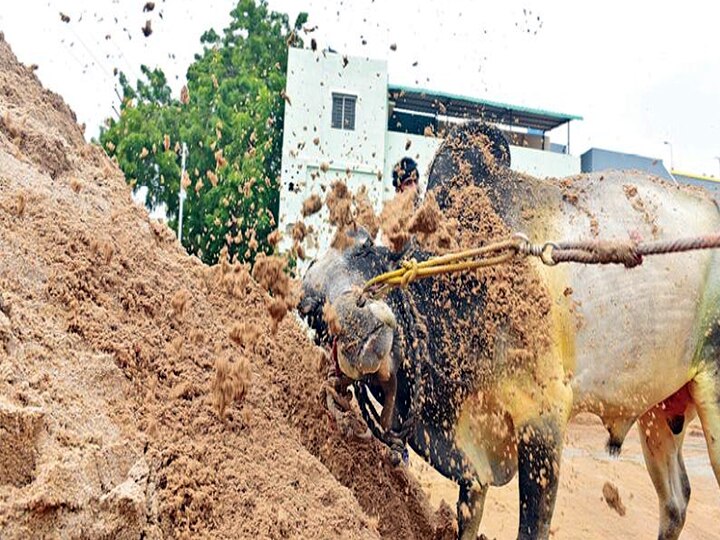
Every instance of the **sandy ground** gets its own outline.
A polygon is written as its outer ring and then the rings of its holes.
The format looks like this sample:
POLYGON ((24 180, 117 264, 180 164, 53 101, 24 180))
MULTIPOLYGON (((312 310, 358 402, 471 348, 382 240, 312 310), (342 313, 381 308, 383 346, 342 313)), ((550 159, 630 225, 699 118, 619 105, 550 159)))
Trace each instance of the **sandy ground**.
MULTIPOLYGON (((589 415, 581 415, 571 425, 566 440, 561 473, 561 482, 552 529, 554 539, 656 539, 658 520, 657 498, 649 476, 646 471, 636 428, 628 436, 618 459, 609 457, 604 449, 607 435, 599 420, 589 415), (602 493, 603 485, 609 481, 617 487, 627 511, 623 518, 605 503, 602 493)), ((692 488, 692 492, 686 523, 681 538, 685 540, 720 539, 720 493, 711 469, 699 422, 695 420, 689 427, 684 446, 684 457, 692 488)), ((515 538, 518 518, 518 491, 516 478, 505 486, 491 489, 487 498, 481 532, 491 539, 504 539, 515 538)), ((432 469, 417 456, 413 456, 411 466, 430 499, 432 507, 437 507, 443 499, 454 509, 457 498, 457 487, 432 469)))

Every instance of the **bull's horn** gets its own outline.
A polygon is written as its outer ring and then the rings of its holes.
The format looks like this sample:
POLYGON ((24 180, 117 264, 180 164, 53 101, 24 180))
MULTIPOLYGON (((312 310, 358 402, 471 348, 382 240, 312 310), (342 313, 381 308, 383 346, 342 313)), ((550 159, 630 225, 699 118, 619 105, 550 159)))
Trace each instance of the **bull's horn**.
POLYGON ((392 328, 396 327, 397 323, 394 315, 387 304, 383 302, 373 301, 368 306, 371 312, 375 317, 388 326, 392 328))

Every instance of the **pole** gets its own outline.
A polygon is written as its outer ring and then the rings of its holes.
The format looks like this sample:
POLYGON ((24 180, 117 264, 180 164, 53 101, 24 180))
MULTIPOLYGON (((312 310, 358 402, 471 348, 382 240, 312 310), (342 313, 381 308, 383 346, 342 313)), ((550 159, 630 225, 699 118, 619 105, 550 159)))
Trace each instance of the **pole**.
POLYGON ((183 183, 186 171, 186 167, 187 145, 183 142, 182 146, 181 163, 181 169, 182 169, 180 181, 179 204, 178 234, 178 240, 182 245, 182 233, 183 211, 183 204, 186 197, 186 192, 183 183))
POLYGON ((569 155, 570 155, 570 121, 568 121, 567 124, 567 139, 566 154, 569 155))
MULTIPOLYGON (((718 163, 720 169, 720 156, 716 156, 715 159, 718 160, 718 163)), ((719 177, 720 179, 720 176, 719 177)))
POLYGON ((673 154, 672 145, 669 141, 663 141, 663 144, 668 145, 670 149, 670 169, 669 173, 671 178, 675 184, 675 185, 679 185, 673 174, 674 166, 673 154))
POLYGON ((672 144, 668 141, 664 141, 665 145, 669 146, 670 152, 670 172, 672 176, 672 172, 674 169, 674 164, 673 153, 672 144))

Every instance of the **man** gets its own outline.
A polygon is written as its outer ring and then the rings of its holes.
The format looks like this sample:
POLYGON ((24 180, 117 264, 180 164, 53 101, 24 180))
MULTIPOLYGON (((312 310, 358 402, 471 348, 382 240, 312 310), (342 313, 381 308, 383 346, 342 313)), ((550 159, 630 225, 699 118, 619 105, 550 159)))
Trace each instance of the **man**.
POLYGON ((396 193, 400 193, 412 187, 417 188, 418 185, 419 175, 416 162, 410 157, 403 157, 395 166, 392 173, 393 185, 395 189, 396 193))

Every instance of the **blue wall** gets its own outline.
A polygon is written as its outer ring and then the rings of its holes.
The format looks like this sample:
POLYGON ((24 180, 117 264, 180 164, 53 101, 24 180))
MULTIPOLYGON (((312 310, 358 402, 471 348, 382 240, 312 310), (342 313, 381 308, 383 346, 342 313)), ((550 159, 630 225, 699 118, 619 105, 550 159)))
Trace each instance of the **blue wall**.
MULTIPOLYGON (((591 148, 581 156, 581 172, 592 172, 612 169, 617 170, 641 170, 665 179, 672 181, 673 177, 665 167, 662 160, 636 155, 595 148, 591 148)), ((705 188, 713 197, 720 200, 720 182, 708 181, 679 174, 675 174, 674 179, 678 182, 705 188)))
POLYGON ((716 182, 709 180, 704 180, 696 178, 686 176, 679 174, 675 174, 675 179, 680 183, 684 183, 704 188, 715 198, 720 200, 720 181, 716 182))
POLYGON ((612 169, 619 170, 642 170, 668 180, 672 180, 671 175, 664 166, 662 160, 636 155, 595 148, 591 148, 581 156, 581 168, 582 172, 592 172, 612 169))

